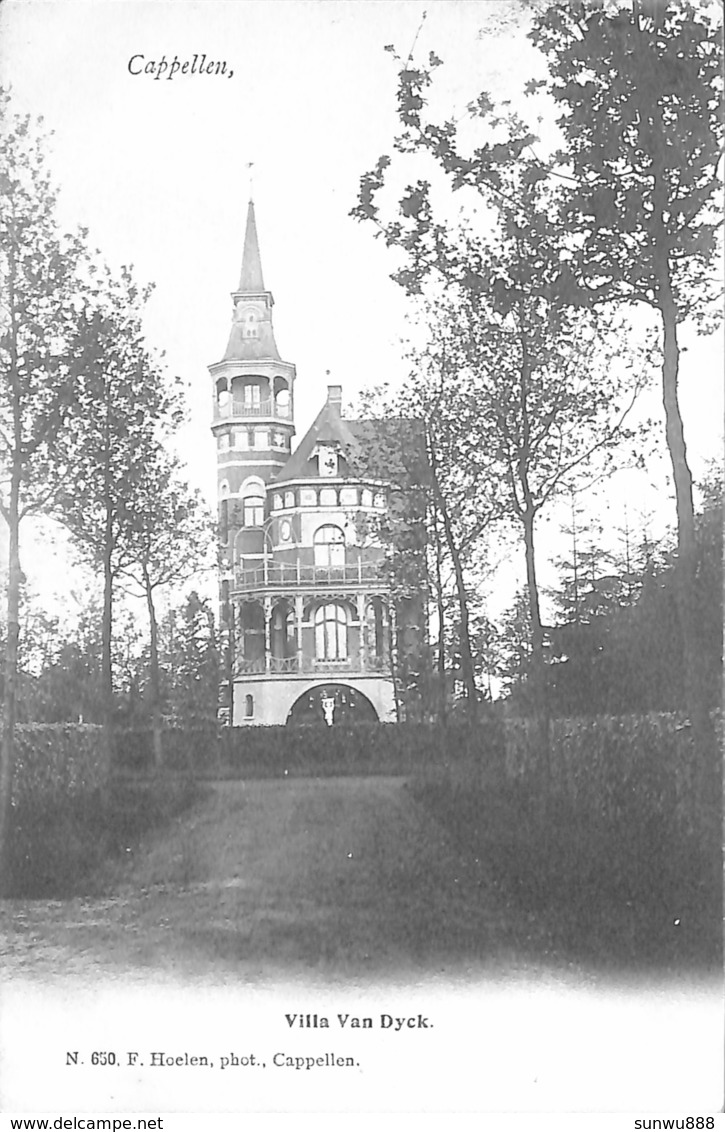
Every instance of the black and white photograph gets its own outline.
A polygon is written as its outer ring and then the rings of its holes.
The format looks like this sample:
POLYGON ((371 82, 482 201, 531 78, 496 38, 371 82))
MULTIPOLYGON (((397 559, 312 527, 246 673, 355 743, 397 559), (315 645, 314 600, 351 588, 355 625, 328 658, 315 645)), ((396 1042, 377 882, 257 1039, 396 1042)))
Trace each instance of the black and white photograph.
POLYGON ((712 1128, 723 1109, 722 723, 723 531, 723 2, 713 0, 6 0, 0 7, 0 954, 0 1112, 61 1118, 128 1113, 173 1132, 173 1114, 222 1120, 222 1114, 357 1115, 399 1121, 510 1116, 540 1128, 558 1114, 633 1114, 638 1127, 712 1128))

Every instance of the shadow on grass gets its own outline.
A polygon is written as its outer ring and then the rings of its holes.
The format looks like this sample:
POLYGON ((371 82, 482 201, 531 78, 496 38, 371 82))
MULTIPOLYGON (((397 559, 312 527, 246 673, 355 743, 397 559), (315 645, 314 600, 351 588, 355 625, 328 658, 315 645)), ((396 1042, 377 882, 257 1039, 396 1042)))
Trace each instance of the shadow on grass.
POLYGON ((440 821, 467 855, 478 859, 511 908, 538 920, 559 956, 619 972, 672 969, 702 972, 722 966, 722 867, 717 835, 694 837, 663 816, 634 805, 615 821, 580 811, 566 798, 553 798, 545 808, 531 787, 502 780, 484 790, 442 777, 412 783, 412 794, 440 821))

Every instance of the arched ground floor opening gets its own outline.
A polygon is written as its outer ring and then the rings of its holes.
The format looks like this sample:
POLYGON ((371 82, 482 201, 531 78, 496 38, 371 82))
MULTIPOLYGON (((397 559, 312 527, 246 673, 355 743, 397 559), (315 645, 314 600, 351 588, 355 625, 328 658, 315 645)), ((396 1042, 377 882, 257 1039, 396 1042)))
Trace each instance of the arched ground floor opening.
POLYGON ((366 695, 359 690, 341 683, 326 683, 308 689, 298 697, 288 713, 286 724, 291 726, 310 724, 342 725, 363 722, 377 722, 379 717, 375 708, 366 695))
POLYGON ((393 722, 396 717, 393 685, 390 677, 382 674, 354 673, 346 675, 343 684, 341 674, 328 674, 328 680, 321 673, 311 677, 294 673, 269 674, 250 672, 239 675, 234 682, 233 710, 232 719, 235 726, 282 725, 303 722, 325 724, 324 712, 332 713, 333 724, 356 721, 374 721, 393 722), (323 698, 327 703, 327 708, 323 708, 323 698))

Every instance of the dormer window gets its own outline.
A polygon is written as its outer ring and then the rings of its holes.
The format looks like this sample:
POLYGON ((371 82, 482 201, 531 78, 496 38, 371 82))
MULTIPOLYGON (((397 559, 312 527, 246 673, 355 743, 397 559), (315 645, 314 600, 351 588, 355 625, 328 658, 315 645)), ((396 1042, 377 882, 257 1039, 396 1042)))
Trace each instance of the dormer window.
POLYGON ((318 468, 320 476, 331 476, 333 477, 338 475, 338 454, 335 448, 325 445, 320 445, 318 449, 318 468))

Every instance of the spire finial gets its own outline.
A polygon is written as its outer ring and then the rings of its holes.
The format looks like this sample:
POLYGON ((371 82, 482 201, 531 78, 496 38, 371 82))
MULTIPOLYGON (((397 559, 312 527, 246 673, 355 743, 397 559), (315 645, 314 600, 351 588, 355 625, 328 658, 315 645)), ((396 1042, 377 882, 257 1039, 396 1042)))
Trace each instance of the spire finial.
POLYGON ((265 291, 262 270, 256 226, 254 203, 250 198, 248 206, 241 275, 238 288, 238 292, 261 292, 265 291))
POLYGON ((253 188, 253 169, 255 162, 251 161, 246 163, 246 167, 248 172, 249 202, 253 202, 254 197, 253 188))

